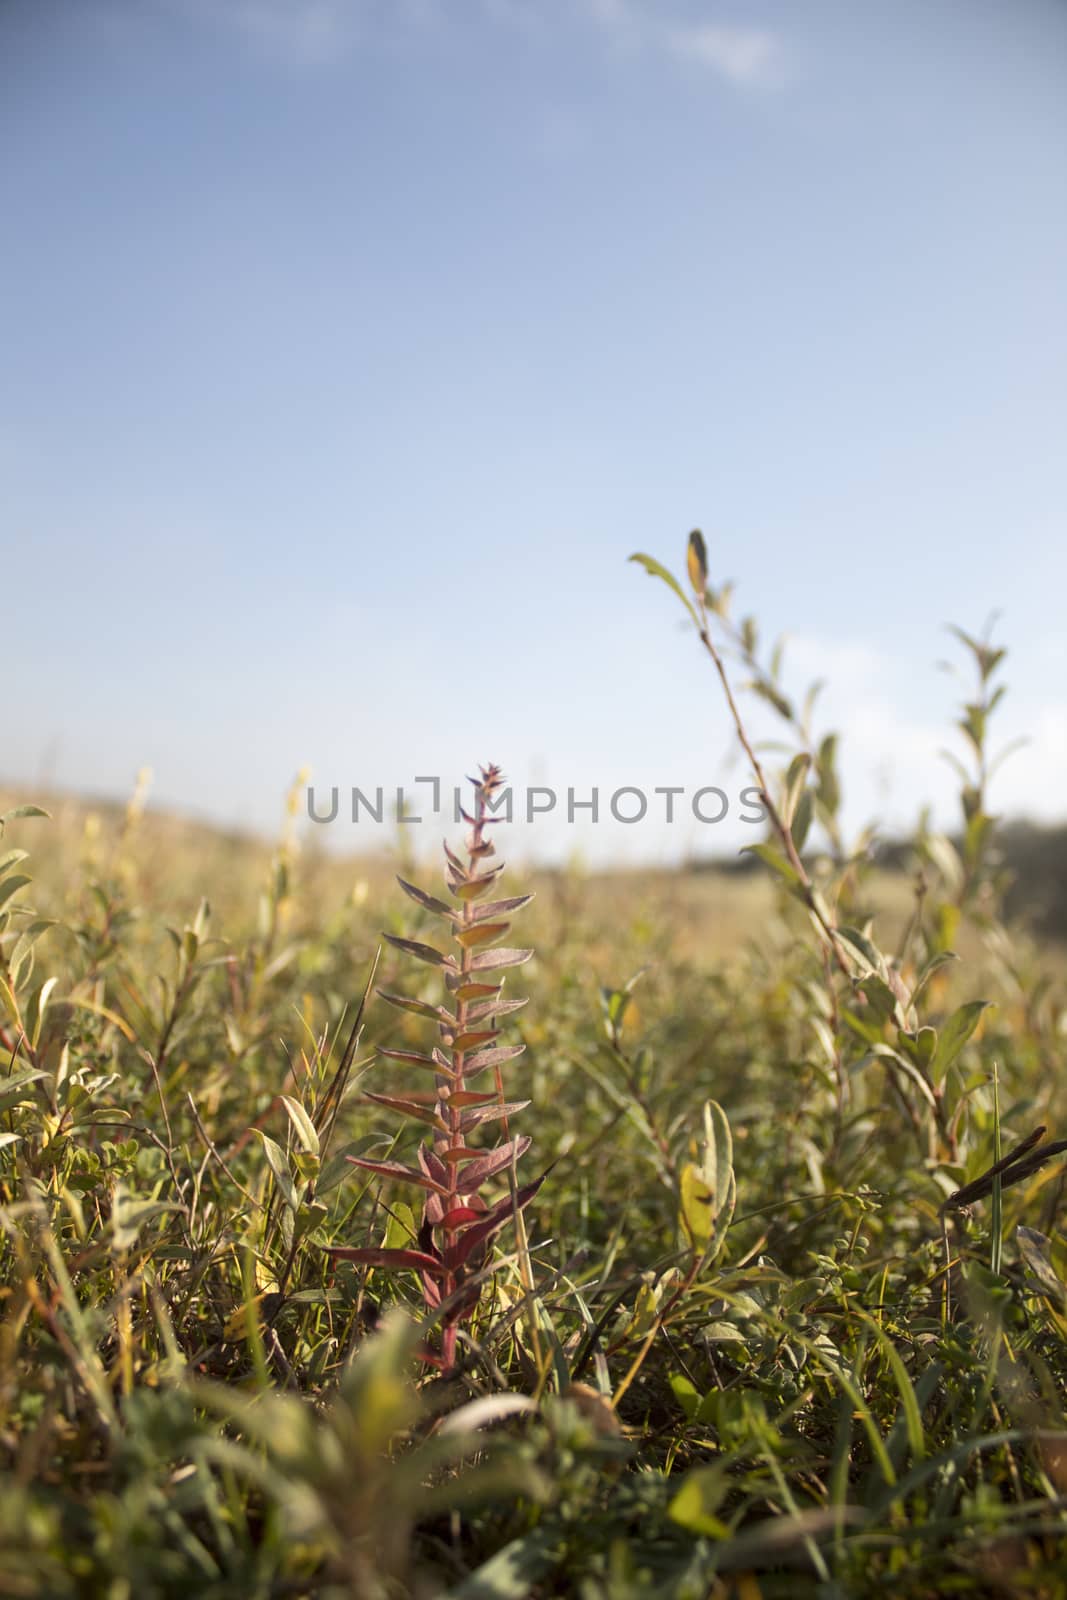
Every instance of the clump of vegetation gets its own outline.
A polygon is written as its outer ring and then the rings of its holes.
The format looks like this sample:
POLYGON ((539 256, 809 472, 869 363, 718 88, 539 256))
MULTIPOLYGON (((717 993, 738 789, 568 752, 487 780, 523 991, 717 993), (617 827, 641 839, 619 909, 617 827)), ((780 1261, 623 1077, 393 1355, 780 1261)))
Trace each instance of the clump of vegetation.
POLYGON ((650 556, 636 557, 682 603, 770 819, 757 875, 602 878, 541 872, 536 901, 491 861, 498 768, 480 770, 463 854, 447 852, 447 900, 405 883, 406 910, 372 863, 338 865, 302 851, 290 819, 271 859, 190 834, 170 870, 140 792, 124 816, 47 822, 33 805, 7 811, 0 865, 0 1593, 35 1596, 333 1596, 575 1597, 1058 1595, 1067 1563, 1067 1241, 1063 1240, 1062 959, 1002 920, 1006 881, 989 794, 1003 652, 985 637, 956 636, 976 675, 962 711, 961 822, 955 842, 922 822, 895 875, 879 867, 875 833, 847 837, 838 740, 785 682, 783 657, 712 579, 703 539, 692 536, 685 585, 650 556), (749 696, 777 721, 789 753, 779 772, 750 732, 749 696), (501 976, 522 962, 531 1004, 505 995, 501 976), (529 950, 500 944, 521 909, 529 950), (25 870, 36 832, 39 882, 25 870))

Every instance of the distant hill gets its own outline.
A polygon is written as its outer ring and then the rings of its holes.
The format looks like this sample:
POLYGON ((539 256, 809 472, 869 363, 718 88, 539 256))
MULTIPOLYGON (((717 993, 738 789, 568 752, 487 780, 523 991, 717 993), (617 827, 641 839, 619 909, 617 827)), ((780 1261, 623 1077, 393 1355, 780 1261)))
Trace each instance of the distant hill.
MULTIPOLYGON (((996 837, 1010 884, 1006 906, 1009 919, 1025 923, 1035 934, 1067 940, 1067 823, 1047 827, 1016 819, 1002 824, 996 837)), ((260 870, 277 841, 254 833, 220 826, 204 819, 172 813, 149 804, 137 827, 141 845, 158 863, 171 862, 177 871, 194 859, 206 876, 215 874, 224 859, 229 873, 260 870)), ((128 806, 121 800, 76 793, 31 791, 26 784, 0 782, 0 811, 31 800, 49 810, 57 827, 50 840, 56 867, 67 865, 89 818, 95 820, 105 837, 114 838, 122 829, 128 806)), ((395 863, 388 846, 368 854, 337 857, 324 853, 314 835, 303 842, 304 871, 311 869, 327 878, 357 871, 375 881, 389 879, 395 863)), ((748 879, 766 871, 754 854, 740 854, 687 861, 678 869, 685 875, 748 879)), ((907 840, 885 840, 876 845, 874 864, 889 876, 911 870, 914 850, 907 840)), ((657 880, 672 875, 661 868, 601 869, 594 876, 605 881, 631 877, 657 880)), ((547 881, 567 875, 565 870, 542 866, 537 873, 547 881)), ((21 841, 37 850, 46 843, 31 838, 21 841)))

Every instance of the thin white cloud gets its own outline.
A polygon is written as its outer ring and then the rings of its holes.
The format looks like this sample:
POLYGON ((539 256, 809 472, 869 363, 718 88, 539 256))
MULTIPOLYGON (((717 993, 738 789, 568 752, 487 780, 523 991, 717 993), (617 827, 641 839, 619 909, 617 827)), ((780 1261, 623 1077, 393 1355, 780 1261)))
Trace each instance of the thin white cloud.
POLYGON ((597 30, 611 49, 627 53, 642 52, 666 54, 696 66, 740 87, 766 89, 779 85, 785 76, 786 54, 782 37, 770 29, 730 22, 688 23, 680 21, 677 6, 673 18, 659 0, 565 0, 481 0, 483 14, 494 22, 520 26, 528 33, 561 30, 576 18, 597 30))
POLYGON ((441 0, 164 0, 165 4, 231 31, 252 47, 280 60, 305 66, 327 66, 346 59, 372 29, 379 34, 395 26, 405 28, 437 21, 441 0))
MULTIPOLYGON (((783 78, 784 50, 780 36, 767 29, 724 22, 686 25, 666 15, 657 0, 566 0, 481 0, 480 12, 487 22, 544 38, 583 18, 614 50, 665 54, 701 67, 740 87, 765 89, 777 85, 783 78)), ((330 65, 345 59, 364 38, 421 27, 464 23, 469 0, 156 0, 159 4, 232 31, 253 48, 277 59, 308 67, 330 65)))
POLYGON ((677 56, 707 68, 736 84, 745 87, 770 87, 780 82, 783 74, 783 53, 780 38, 769 30, 744 26, 714 23, 664 29, 663 42, 677 56))
POLYGON ((346 56, 358 37, 365 9, 361 0, 164 0, 173 9, 232 32, 256 50, 273 57, 302 65, 315 66, 331 63, 346 56))
POLYGON ((585 13, 616 45, 627 47, 643 46, 668 53, 707 70, 743 88, 765 88, 777 86, 784 76, 785 54, 781 37, 769 29, 727 22, 682 24, 669 18, 658 0, 641 5, 638 0, 583 0, 585 13))

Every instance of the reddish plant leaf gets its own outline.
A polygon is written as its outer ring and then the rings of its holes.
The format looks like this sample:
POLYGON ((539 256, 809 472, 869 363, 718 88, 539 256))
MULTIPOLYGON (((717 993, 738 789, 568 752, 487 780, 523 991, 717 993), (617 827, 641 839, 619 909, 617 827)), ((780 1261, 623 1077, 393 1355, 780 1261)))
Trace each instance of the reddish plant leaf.
POLYGON ((496 1066, 513 1059, 524 1053, 526 1048, 524 1044, 489 1048, 475 1053, 466 1059, 464 1066, 465 1075, 473 1076, 492 1066, 496 1066))
POLYGON ((445 1269, 442 1261, 419 1250, 393 1247, 327 1247, 325 1252, 335 1260, 344 1260, 393 1269, 410 1268, 436 1276, 442 1276, 445 1269))
POLYGON ((436 1097, 429 1097, 429 1104, 420 1099, 397 1097, 364 1091, 362 1098, 391 1110, 404 1114, 442 1131, 446 1131, 446 1124, 434 1109, 436 1097))
POLYGON ((450 1078, 455 1077, 447 1057, 437 1050, 430 1054, 379 1047, 378 1054, 383 1057, 432 1070, 450 1078))
POLYGON ((503 869, 502 864, 487 872, 473 878, 467 878, 456 885, 453 890, 461 899, 466 900, 476 899, 486 892, 496 881, 503 869))
POLYGON ((473 913, 475 921, 481 921, 492 917, 509 915, 521 909, 532 901, 534 894, 520 896, 483 903, 476 908, 473 913))
MULTIPOLYGON (((435 1310, 441 1305, 442 1295, 440 1286, 428 1272, 420 1274, 422 1282, 424 1302, 429 1310, 435 1310)), ((444 1363, 439 1356, 423 1357, 438 1367, 443 1367, 444 1363)))
POLYGON ((503 921, 494 923, 486 922, 478 922, 458 930, 455 934, 456 941, 465 949, 489 943, 505 934, 510 927, 510 922, 503 921))
POLYGON ((469 1206, 460 1205, 453 1208, 444 1214, 437 1225, 440 1228, 451 1231, 461 1226, 481 1220, 487 1213, 476 1210, 469 1206))
POLYGON ((452 1051, 466 1051, 490 1041, 496 1037, 496 1030, 491 1029, 487 1030, 467 1030, 455 1036, 452 1041, 451 1045, 452 1051))
POLYGON ((468 1011, 468 1020, 472 1022, 479 1022, 518 1011, 528 1004, 528 997, 507 1000, 491 999, 471 1006, 468 1011))
POLYGON ((433 1187, 441 1194, 448 1194, 449 1173, 445 1165, 431 1148, 424 1143, 418 1147, 417 1156, 420 1168, 431 1181, 433 1187))
POLYGON ((516 1212, 525 1208, 537 1193, 547 1176, 547 1170, 531 1183, 517 1190, 513 1200, 509 1195, 486 1214, 483 1219, 467 1228, 455 1245, 444 1251, 444 1260, 447 1268, 454 1272, 466 1262, 472 1251, 492 1237, 516 1212))
POLYGON ((516 1102, 495 1103, 472 1108, 461 1115, 460 1126, 463 1131, 473 1127, 519 1113, 532 1103, 528 1100, 516 1102))
POLYGON ((379 1161, 348 1155, 345 1159, 352 1164, 385 1177, 413 1183, 442 1195, 447 1195, 448 1185, 399 1161, 379 1161))
POLYGON ((451 1094, 447 1102, 451 1106, 464 1107, 489 1103, 496 1100, 496 1096, 493 1092, 481 1093, 469 1090, 464 1090, 451 1094))
POLYGON ((471 980, 458 972, 446 974, 446 983, 449 989, 453 991, 459 1001, 482 998, 498 994, 501 987, 500 983, 485 983, 471 980))
POLYGON ((448 904, 427 893, 416 885, 410 883, 398 876, 397 881, 405 892, 422 907, 434 914, 442 916, 452 920, 456 914, 448 904))
POLYGON ((503 1144, 469 1165, 458 1177, 456 1186, 459 1193, 469 1193, 478 1188, 485 1180, 510 1166, 513 1158, 519 1159, 531 1145, 530 1136, 522 1135, 503 1144))
POLYGON ((425 1018, 446 1023, 454 1021, 453 1015, 442 1006, 438 1006, 405 996, 379 989, 376 992, 378 997, 397 1008, 425 1018))
POLYGON ((456 1165, 461 1162, 478 1158, 479 1151, 472 1149, 462 1144, 443 1147, 438 1147, 438 1153, 443 1161, 451 1165, 456 1165))
MULTIPOLYGON (((407 1101, 427 1107, 434 1107, 438 1100, 438 1093, 434 1090, 407 1090, 403 1098, 407 1101)), ((382 1096, 366 1092, 364 1097, 371 1099, 382 1099, 382 1096)))
POLYGON ((529 960, 534 953, 532 949, 524 949, 501 947, 476 954, 471 961, 469 970, 478 972, 520 965, 529 960))
POLYGON ((383 934, 386 941, 403 952, 431 965, 455 970, 456 964, 453 957, 442 953, 434 947, 412 940, 389 934, 383 934))

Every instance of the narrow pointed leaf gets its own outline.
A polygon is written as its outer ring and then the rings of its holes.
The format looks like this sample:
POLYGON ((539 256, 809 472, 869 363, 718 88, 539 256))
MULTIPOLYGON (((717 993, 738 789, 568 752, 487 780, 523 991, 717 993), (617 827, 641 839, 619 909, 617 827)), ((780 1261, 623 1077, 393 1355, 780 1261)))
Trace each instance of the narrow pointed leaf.
POLYGON ((405 892, 417 903, 426 910, 451 920, 455 914, 454 910, 446 903, 427 893, 416 885, 412 884, 398 876, 397 881, 405 892))
POLYGON ((481 1022, 494 1018, 510 1014, 523 1008, 528 1004, 528 997, 503 1000, 490 999, 471 1006, 467 1014, 469 1022, 481 1022))
POLYGON ((496 923, 484 922, 474 923, 457 931, 455 935, 456 941, 464 948, 470 948, 489 943, 505 934, 510 927, 510 923, 505 921, 496 923))
POLYGON ((458 1227, 482 1220, 487 1214, 483 1211, 479 1211, 469 1206, 456 1206, 444 1214, 437 1226, 446 1230, 451 1231, 458 1227))
POLYGON ((52 815, 45 810, 33 804, 22 804, 0 815, 0 828, 6 823, 15 819, 36 817, 50 819, 52 815))
POLYGON ((394 1007, 431 1020, 445 1022, 453 1020, 452 1015, 444 1007, 379 989, 377 993, 379 997, 394 1007))
POLYGON ((640 564, 649 575, 660 578, 677 596, 682 602, 695 625, 699 627, 697 615, 692 604, 673 575, 658 561, 644 553, 636 553, 629 556, 630 561, 640 564))
POLYGON ((480 952, 471 959, 471 970, 479 972, 520 965, 528 961, 534 953, 532 949, 521 949, 505 947, 480 952))
POLYGON ((453 1037, 451 1048, 455 1051, 465 1051, 486 1043, 497 1037, 497 1030, 467 1030, 453 1037))
POLYGON ((473 1076, 487 1068, 500 1065, 523 1054, 526 1048, 524 1044, 499 1046, 479 1051, 466 1058, 464 1069, 466 1075, 473 1076))
POLYGON ((435 1187, 447 1188, 448 1180, 448 1172, 446 1166, 426 1144, 421 1144, 417 1153, 420 1168, 431 1180, 435 1187))
POLYGON ((442 1261, 420 1250, 394 1247, 326 1247, 326 1253, 334 1259, 351 1261, 367 1265, 391 1268, 410 1268, 428 1273, 434 1276, 442 1276, 445 1269, 442 1261))
POLYGON ((528 1100, 502 1103, 494 1100, 493 1104, 480 1107, 473 1107, 462 1115, 460 1121, 461 1129, 465 1131, 469 1128, 519 1113, 532 1103, 528 1100))
POLYGON ((982 1014, 991 1002, 980 1000, 965 1004, 957 1009, 939 1034, 937 1046, 930 1064, 930 1073, 935 1085, 940 1086, 951 1067, 976 1029, 982 1014))
POLYGON ((365 1092, 361 1098, 385 1108, 413 1118, 436 1129, 444 1130, 446 1125, 436 1111, 436 1097, 430 1097, 429 1103, 414 1098, 398 1097, 376 1093, 365 1092))
POLYGON ((277 1143, 260 1129, 255 1129, 262 1144, 267 1161, 279 1189, 288 1206, 295 1213, 299 1206, 299 1198, 285 1154, 277 1143))
POLYGON ((454 892, 463 900, 469 900, 476 899, 489 890, 496 881, 503 869, 503 863, 487 872, 472 879, 465 880, 456 887, 454 892))
POLYGON ((385 940, 399 950, 425 963, 454 970, 455 966, 454 958, 444 954, 435 948, 416 941, 385 933, 385 940))
POLYGON ((350 1163, 380 1176, 413 1183, 438 1194, 445 1195, 449 1192, 445 1184, 437 1181, 426 1174, 397 1161, 381 1161, 349 1155, 345 1159, 350 1163))
POLYGON ((454 1076, 450 1065, 440 1052, 430 1054, 379 1047, 378 1054, 383 1057, 438 1072, 450 1078, 454 1076))
POLYGON ((444 1253, 448 1268, 453 1271, 465 1263, 472 1251, 493 1236, 518 1211, 523 1210, 536 1195, 547 1176, 547 1170, 531 1183, 517 1190, 514 1199, 509 1195, 488 1212, 483 1219, 466 1229, 455 1246, 444 1253))
POLYGON ((534 897, 533 893, 484 903, 476 907, 474 911, 474 918, 478 921, 486 920, 499 916, 507 916, 521 909, 531 902, 534 897))
POLYGON ((489 1178, 509 1167, 514 1159, 519 1160, 531 1144, 530 1136, 523 1135, 507 1142, 473 1163, 459 1176, 457 1187, 460 1193, 471 1193, 489 1178))
POLYGON ((320 1145, 319 1136, 305 1108, 289 1096, 282 1095, 281 1099, 302 1148, 306 1154, 318 1156, 320 1145))
POLYGON ((464 1001, 497 995, 501 987, 501 984, 475 982, 458 973, 447 973, 446 984, 456 995, 457 1000, 464 1001))

